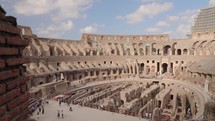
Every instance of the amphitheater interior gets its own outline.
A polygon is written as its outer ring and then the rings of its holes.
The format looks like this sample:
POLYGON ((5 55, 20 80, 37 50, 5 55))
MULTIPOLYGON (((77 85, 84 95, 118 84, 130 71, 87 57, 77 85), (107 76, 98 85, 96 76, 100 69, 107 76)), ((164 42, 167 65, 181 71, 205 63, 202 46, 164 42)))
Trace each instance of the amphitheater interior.
POLYGON ((57 95, 62 94, 67 95, 67 100, 71 101, 72 103, 94 108, 102 108, 109 111, 144 118, 153 119, 154 121, 165 120, 192 120, 204 118, 204 104, 214 97, 215 91, 215 32, 204 32, 192 33, 191 37, 184 39, 170 39, 168 35, 164 34, 158 35, 111 35, 89 34, 83 34, 80 40, 67 40, 48 38, 41 38, 33 34, 30 27, 23 26, 19 26, 23 38, 29 42, 29 46, 23 51, 23 55, 30 58, 30 63, 26 64, 27 74, 31 76, 28 85, 30 90, 31 100, 37 100, 43 98, 51 98, 57 95))
POLYGON ((81 40, 67 40, 52 38, 45 38, 39 37, 33 33, 30 27, 19 25, 18 27, 22 38, 30 44, 22 52, 24 58, 29 58, 30 62, 24 64, 29 80, 27 84, 30 93, 29 106, 29 111, 34 103, 41 99, 49 99, 59 95, 67 95, 65 100, 83 106, 105 110, 122 114, 134 116, 142 118, 151 119, 154 121, 177 120, 202 120, 206 117, 204 112, 206 103, 215 99, 215 31, 205 32, 198 32, 194 33, 189 37, 182 39, 170 39, 168 34, 152 35, 115 35, 93 34, 82 34, 81 40))

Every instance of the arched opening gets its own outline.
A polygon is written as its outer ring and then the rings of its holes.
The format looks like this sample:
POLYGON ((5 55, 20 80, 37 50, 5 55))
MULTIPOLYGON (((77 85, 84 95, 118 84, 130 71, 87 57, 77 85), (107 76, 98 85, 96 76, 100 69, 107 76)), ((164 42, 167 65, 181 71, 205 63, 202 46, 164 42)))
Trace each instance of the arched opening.
POLYGON ((147 64, 146 69, 146 75, 148 75, 150 71, 150 68, 147 64))
POLYGON ((162 89, 165 89, 166 86, 163 82, 161 85, 162 89))
POLYGON ((138 55, 138 54, 137 50, 138 46, 135 42, 133 45, 134 51, 134 55, 138 55))
POLYGON ((114 49, 112 49, 111 52, 112 55, 116 54, 115 53, 114 49))
POLYGON ((155 45, 157 44, 153 43, 152 46, 152 55, 156 55, 156 50, 155 45))
POLYGON ((157 50, 157 55, 162 55, 160 53, 160 49, 157 50))
POLYGON ((144 51, 143 48, 140 48, 140 55, 144 55, 144 51))
POLYGON ((166 45, 165 47, 164 45, 163 51, 163 55, 170 55, 171 53, 171 46, 170 45, 166 45))
POLYGON ((168 64, 164 63, 162 65, 162 74, 167 72, 168 64))
POLYGON ((177 51, 177 55, 181 55, 181 49, 178 49, 177 51))
POLYGON ((129 47, 126 51, 127 53, 127 55, 131 55, 129 47))
POLYGON ((197 48, 198 44, 199 46, 199 41, 198 41, 194 43, 192 48, 194 49, 197 48))
POLYGON ((50 48, 50 56, 54 56, 55 54, 54 47, 52 45, 50 48))
POLYGON ((158 108, 161 108, 161 101, 159 99, 158 104, 158 108))
POLYGON ((137 74, 137 66, 135 64, 135 71, 134 69, 135 72, 133 73, 137 74))
POLYGON ((151 72, 155 72, 155 66, 152 66, 151 68, 151 72))
POLYGON ((139 67, 139 71, 141 75, 144 71, 144 63, 141 63, 139 67))
POLYGON ((133 67, 131 66, 130 65, 131 73, 133 73, 133 67))
POLYGON ((138 55, 137 49, 135 47, 134 50, 134 55, 138 55))
POLYGON ((119 55, 120 55, 120 53, 118 47, 118 43, 115 43, 116 50, 116 54, 119 55))
POLYGON ((186 49, 183 50, 183 55, 188 55, 188 50, 186 49))
POLYGON ((177 43, 174 43, 172 46, 172 55, 176 55, 175 51, 176 49, 175 50, 177 43))

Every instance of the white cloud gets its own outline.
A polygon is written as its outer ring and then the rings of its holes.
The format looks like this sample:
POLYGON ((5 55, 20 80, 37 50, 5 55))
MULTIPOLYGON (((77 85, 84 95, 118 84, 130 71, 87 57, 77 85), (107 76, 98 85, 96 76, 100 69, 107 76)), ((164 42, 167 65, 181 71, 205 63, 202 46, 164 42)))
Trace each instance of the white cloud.
POLYGON ((87 26, 84 28, 80 29, 80 32, 83 33, 93 33, 97 31, 97 28, 94 26, 87 26))
POLYGON ((164 21, 159 21, 156 23, 156 26, 162 27, 169 26, 171 25, 164 21))
POLYGON ((209 0, 209 5, 210 7, 215 6, 215 0, 209 0))
MULTIPOLYGON (((175 37, 180 37, 185 36, 185 35, 190 33, 191 27, 194 23, 194 19, 196 16, 198 12, 198 10, 196 9, 189 9, 182 12, 177 15, 171 16, 167 16, 164 21, 165 23, 172 24, 174 23, 174 27, 176 25, 175 31, 168 31, 168 30, 165 32, 170 32, 175 37)), ((169 28, 172 30, 173 30, 173 28, 169 28)))
POLYGON ((127 22, 125 23, 134 24, 139 23, 143 21, 145 18, 149 18, 159 14, 163 12, 167 11, 172 8, 172 3, 162 3, 164 4, 156 3, 149 3, 151 4, 142 5, 135 11, 134 12, 124 16, 117 16, 116 19, 124 20, 127 22))
POLYGON ((45 26, 41 26, 36 29, 36 31, 39 36, 52 37, 59 37, 63 35, 66 32, 72 29, 74 25, 73 21, 76 19, 84 18, 87 16, 84 12, 92 6, 93 2, 93 0, 44 0, 20 0, 17 2, 15 2, 14 6, 13 6, 16 13, 19 14, 27 16, 43 15, 47 17, 46 18, 50 19, 49 21, 49 25, 45 26))
POLYGON ((179 16, 167 16, 166 21, 170 22, 174 22, 178 20, 179 20, 179 16))
POLYGON ((159 28, 153 27, 149 27, 151 28, 147 28, 146 31, 150 33, 160 32, 159 31, 161 30, 159 28))
POLYGON ((83 17, 85 16, 81 13, 86 10, 92 6, 92 0, 70 0, 21 0, 15 4, 14 7, 16 13, 28 16, 39 15, 45 14, 49 14, 53 15, 50 17, 55 20, 61 20, 77 18, 83 17))
POLYGON ((190 25, 186 24, 181 24, 177 27, 176 32, 177 32, 185 35, 189 33, 190 31, 190 25))
POLYGON ((194 23, 194 20, 198 12, 199 11, 195 9, 193 10, 187 10, 179 14, 178 16, 179 20, 178 18, 178 24, 179 24, 176 30, 175 34, 181 35, 185 35, 191 33, 191 27, 194 23))
POLYGON ((199 10, 187 10, 183 12, 179 15, 180 20, 186 22, 191 23, 189 24, 193 24, 194 20, 195 17, 198 11, 199 10))
POLYGON ((54 1, 52 0, 19 0, 21 1, 17 2, 17 4, 15 4, 14 8, 16 13, 21 14, 28 16, 35 15, 45 14, 53 10, 54 8, 52 6, 48 6, 50 2, 51 5, 54 1))
POLYGON ((37 33, 44 36, 53 37, 58 37, 62 35, 64 33, 72 29, 74 25, 73 25, 72 21, 68 20, 69 21, 58 24, 52 24, 47 27, 40 27, 36 29, 37 33))

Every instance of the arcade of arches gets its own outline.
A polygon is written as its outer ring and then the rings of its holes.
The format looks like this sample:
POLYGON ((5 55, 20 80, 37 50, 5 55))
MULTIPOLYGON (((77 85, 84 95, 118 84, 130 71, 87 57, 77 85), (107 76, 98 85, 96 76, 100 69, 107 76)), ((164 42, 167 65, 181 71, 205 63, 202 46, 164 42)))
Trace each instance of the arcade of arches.
POLYGON ((192 38, 182 39, 170 39, 168 35, 164 34, 160 35, 111 35, 83 34, 80 41, 75 41, 35 37, 32 33, 29 27, 20 26, 18 27, 26 32, 22 36, 29 41, 29 46, 23 50, 23 54, 31 59, 31 63, 25 65, 28 74, 31 78, 28 84, 31 94, 31 98, 38 99, 43 97, 50 98, 63 93, 69 95, 69 100, 76 104, 80 104, 91 107, 98 107, 102 104, 106 110, 119 113, 152 119, 156 121, 167 118, 171 120, 202 119, 202 115, 204 110, 204 104, 208 101, 206 97, 198 93, 197 89, 188 85, 194 85, 200 89, 202 89, 213 98, 215 91, 215 33, 212 32, 206 36, 205 33, 193 33, 192 38), (91 84, 91 86, 86 85, 91 84))

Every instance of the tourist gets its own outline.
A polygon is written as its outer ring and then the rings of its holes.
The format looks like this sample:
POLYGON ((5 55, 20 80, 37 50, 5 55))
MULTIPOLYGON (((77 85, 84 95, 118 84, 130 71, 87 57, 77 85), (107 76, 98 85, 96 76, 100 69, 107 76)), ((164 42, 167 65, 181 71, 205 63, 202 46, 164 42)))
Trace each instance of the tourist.
POLYGON ((73 111, 71 106, 69 109, 69 111, 73 111))
POLYGON ((44 107, 42 107, 42 114, 44 114, 44 107))
POLYGON ((61 99, 59 102, 59 106, 61 106, 61 99))
POLYGON ((60 117, 60 112, 61 111, 57 110, 57 114, 58 120, 60 117))
POLYGON ((40 111, 38 109, 37 115, 39 115, 40 111))
POLYGON ((101 110, 104 110, 104 106, 101 104, 100 106, 101 110))
POLYGON ((39 112, 41 112, 41 107, 39 107, 39 112))
POLYGON ((62 118, 64 118, 63 111, 62 109, 61 114, 62 118))

